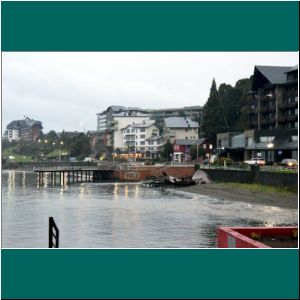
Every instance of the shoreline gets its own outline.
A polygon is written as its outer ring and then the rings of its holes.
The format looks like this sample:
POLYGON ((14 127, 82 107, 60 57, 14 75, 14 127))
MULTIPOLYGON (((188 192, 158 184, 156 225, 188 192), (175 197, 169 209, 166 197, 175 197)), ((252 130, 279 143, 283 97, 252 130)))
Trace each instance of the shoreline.
MULTIPOLYGON (((230 201, 236 201, 245 202, 249 204, 258 204, 290 209, 298 209, 298 193, 289 192, 283 193, 272 192, 258 191, 252 191, 246 188, 239 188, 230 186, 231 183, 225 183, 212 182, 212 183, 199 185, 201 186, 194 185, 182 187, 176 187, 175 190, 213 197, 230 201)), ((112 183, 112 182, 128 184, 142 184, 142 180, 132 181, 114 180, 106 183, 112 183)), ((23 169, 2 169, 2 171, 12 171, 23 172, 25 171, 34 172, 33 170, 23 169)))
POLYGON ((294 193, 290 192, 289 193, 281 194, 274 192, 258 192, 249 190, 245 188, 234 188, 230 187, 230 184, 218 183, 215 182, 207 184, 203 184, 199 186, 196 185, 179 188, 177 189, 185 192, 195 193, 200 195, 204 195, 212 197, 219 198, 230 201, 238 201, 245 202, 249 204, 259 204, 278 207, 282 208, 293 209, 298 209, 298 193, 294 193))

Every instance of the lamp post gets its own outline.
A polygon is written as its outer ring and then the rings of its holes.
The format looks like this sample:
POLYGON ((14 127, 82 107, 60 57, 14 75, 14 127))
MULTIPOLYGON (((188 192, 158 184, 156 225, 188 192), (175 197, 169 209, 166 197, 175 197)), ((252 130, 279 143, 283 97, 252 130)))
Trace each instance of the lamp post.
POLYGON ((62 140, 59 144, 59 161, 61 161, 61 145, 63 145, 63 141, 62 140))

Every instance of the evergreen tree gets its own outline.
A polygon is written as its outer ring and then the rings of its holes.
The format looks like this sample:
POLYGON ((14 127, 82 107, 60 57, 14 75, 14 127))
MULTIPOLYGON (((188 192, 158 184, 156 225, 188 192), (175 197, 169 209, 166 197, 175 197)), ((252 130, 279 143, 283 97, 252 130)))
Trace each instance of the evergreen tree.
POLYGON ((217 89, 215 80, 214 78, 211 86, 209 98, 204 106, 203 113, 203 124, 202 129, 204 132, 205 136, 211 144, 216 144, 216 134, 221 132, 225 132, 227 128, 224 121, 224 113, 217 89))

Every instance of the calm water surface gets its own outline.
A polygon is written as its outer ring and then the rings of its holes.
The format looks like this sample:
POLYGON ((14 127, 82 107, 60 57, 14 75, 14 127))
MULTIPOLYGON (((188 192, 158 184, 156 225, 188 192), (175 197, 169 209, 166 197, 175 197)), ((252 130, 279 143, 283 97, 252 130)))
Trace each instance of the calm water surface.
POLYGON ((298 216, 297 210, 285 209, 262 205, 251 205, 241 202, 232 202, 206 196, 171 190, 164 190, 144 188, 139 184, 109 183, 81 183, 63 187, 54 187, 48 186, 39 188, 36 174, 32 172, 10 171, 3 171, 2 176, 2 247, 15 248, 48 248, 48 217, 53 216, 60 231, 60 247, 65 248, 197 248, 216 247, 216 230, 218 226, 267 226, 296 224, 298 216))

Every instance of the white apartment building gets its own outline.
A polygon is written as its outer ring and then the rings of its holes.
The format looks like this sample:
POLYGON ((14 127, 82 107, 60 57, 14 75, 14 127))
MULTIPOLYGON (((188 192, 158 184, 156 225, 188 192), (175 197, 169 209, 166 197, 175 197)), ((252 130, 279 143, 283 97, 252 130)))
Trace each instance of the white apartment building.
MULTIPOLYGON (((158 129, 155 125, 155 121, 151 120, 147 121, 143 121, 142 123, 133 123, 129 125, 122 129, 123 137, 123 150, 127 150, 137 152, 145 153, 149 147, 154 148, 154 140, 158 135, 158 129)), ((155 147, 156 149, 156 144, 155 147)))
POLYGON ((199 125, 198 123, 193 121, 189 118, 183 117, 170 117, 164 119, 164 131, 165 141, 170 140, 171 144, 172 143, 177 139, 198 139, 198 135, 199 125))
MULTIPOLYGON (((150 120, 150 118, 148 115, 132 116, 121 116, 117 115, 119 116, 114 116, 111 127, 112 132, 113 130, 112 139, 112 145, 114 145, 114 150, 120 149, 119 150, 123 151, 127 149, 126 147, 127 147, 124 142, 124 134, 123 132, 125 128, 129 125, 139 124, 150 120)), ((136 130, 136 128, 133 129, 136 130)))

